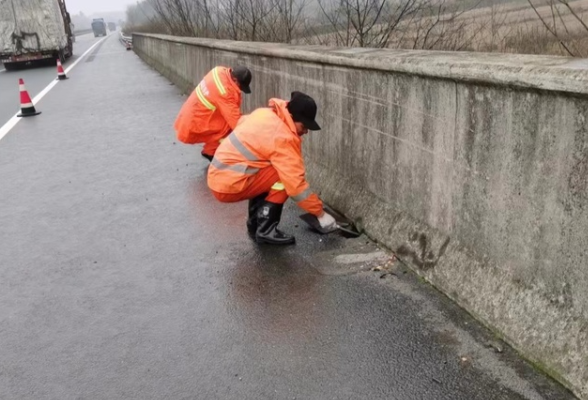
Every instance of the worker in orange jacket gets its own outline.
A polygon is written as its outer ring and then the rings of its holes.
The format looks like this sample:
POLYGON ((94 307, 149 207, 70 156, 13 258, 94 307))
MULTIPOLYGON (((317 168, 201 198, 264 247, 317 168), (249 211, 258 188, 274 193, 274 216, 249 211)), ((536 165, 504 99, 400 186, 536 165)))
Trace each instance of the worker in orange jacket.
POLYGON ((210 71, 198 85, 181 108, 174 125, 178 140, 187 144, 204 143, 201 155, 211 161, 220 143, 236 126, 241 116, 241 104, 242 100, 241 91, 245 93, 251 93, 250 86, 252 75, 248 68, 240 66, 233 69, 221 66, 217 66, 210 71))
POLYGON ((323 210, 323 204, 318 195, 312 192, 305 178, 305 169, 301 150, 302 136, 310 130, 321 130, 315 119, 317 111, 316 102, 308 95, 298 91, 292 92, 290 101, 272 98, 269 102, 269 106, 257 109, 245 118, 219 147, 210 165, 208 172, 208 185, 215 197, 222 202, 236 202, 249 199, 248 233, 259 243, 280 244, 291 244, 295 242, 295 238, 280 231, 277 227, 280 221, 284 202, 290 197, 303 209, 317 217, 324 230, 336 230, 336 220, 323 210))

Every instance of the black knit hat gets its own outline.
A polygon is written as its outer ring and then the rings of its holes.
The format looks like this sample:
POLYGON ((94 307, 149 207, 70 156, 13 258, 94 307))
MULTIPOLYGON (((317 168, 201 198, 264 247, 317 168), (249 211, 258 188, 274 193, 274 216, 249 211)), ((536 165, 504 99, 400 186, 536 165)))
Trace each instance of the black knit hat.
POLYGON ((287 105, 288 110, 292 116, 295 122, 301 122, 307 129, 315 131, 322 129, 315 120, 317 112, 317 106, 313 98, 304 93, 297 91, 291 92, 291 98, 287 105))

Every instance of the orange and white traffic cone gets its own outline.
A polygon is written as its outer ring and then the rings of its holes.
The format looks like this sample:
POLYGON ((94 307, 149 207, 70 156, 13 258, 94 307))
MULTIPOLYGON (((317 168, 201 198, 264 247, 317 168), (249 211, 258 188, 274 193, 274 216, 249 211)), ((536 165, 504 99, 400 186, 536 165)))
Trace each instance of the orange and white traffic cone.
POLYGON ((57 79, 59 80, 63 80, 68 79, 66 75, 60 60, 58 58, 57 60, 57 72, 58 76, 57 79))
POLYGON ((16 116, 19 117, 26 117, 41 114, 41 112, 37 112, 29 95, 25 87, 23 79, 19 79, 20 100, 21 108, 21 113, 16 116))

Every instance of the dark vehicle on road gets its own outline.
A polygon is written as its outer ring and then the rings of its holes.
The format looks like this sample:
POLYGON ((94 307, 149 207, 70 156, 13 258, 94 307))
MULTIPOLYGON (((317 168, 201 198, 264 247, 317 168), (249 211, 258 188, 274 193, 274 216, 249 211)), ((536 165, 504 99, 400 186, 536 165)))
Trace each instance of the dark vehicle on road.
POLYGON ((102 36, 106 36, 107 34, 107 26, 103 18, 99 18, 97 19, 93 19, 92 24, 92 29, 95 37, 102 36))
POLYGON ((112 22, 108 22, 108 29, 113 32, 116 30, 116 23, 112 22))

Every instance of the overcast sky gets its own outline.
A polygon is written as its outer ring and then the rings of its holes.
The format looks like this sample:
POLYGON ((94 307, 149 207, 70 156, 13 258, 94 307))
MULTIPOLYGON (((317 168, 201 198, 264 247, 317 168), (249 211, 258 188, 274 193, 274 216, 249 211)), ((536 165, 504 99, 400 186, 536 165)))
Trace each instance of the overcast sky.
POLYGON ((127 6, 131 4, 135 4, 137 0, 65 0, 68 11, 72 14, 77 14, 81 11, 85 14, 92 14, 98 12, 121 11, 125 11, 127 6))

